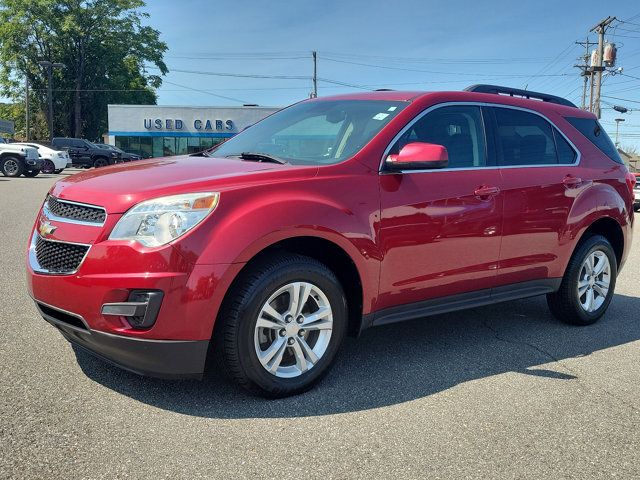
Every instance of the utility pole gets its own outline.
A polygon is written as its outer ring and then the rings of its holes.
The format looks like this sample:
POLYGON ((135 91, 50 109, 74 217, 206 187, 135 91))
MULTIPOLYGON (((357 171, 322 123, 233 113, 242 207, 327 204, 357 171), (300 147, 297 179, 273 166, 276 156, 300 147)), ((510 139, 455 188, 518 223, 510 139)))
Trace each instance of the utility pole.
POLYGON ((26 141, 30 141, 30 115, 29 92, 29 79, 27 74, 25 77, 25 129, 26 141))
POLYGON ((48 80, 47 85, 48 107, 48 116, 49 138, 49 142, 52 143, 54 133, 53 132, 53 116, 52 93, 52 72, 53 68, 63 68, 66 66, 61 63, 53 63, 49 61, 38 61, 39 65, 43 67, 47 70, 47 78, 48 80))
POLYGON ((590 55, 589 51, 591 46, 595 45, 595 43, 590 42, 588 36, 585 42, 574 42, 577 44, 585 47, 585 53, 582 59, 582 64, 574 65, 581 70, 581 75, 583 78, 583 87, 581 103, 581 109, 586 110, 587 108, 586 102, 587 88, 588 87, 591 74, 589 67, 589 61, 590 55))
POLYGON ((313 60, 313 78, 312 76, 313 84, 313 90, 310 96, 310 98, 317 98, 318 94, 317 85, 317 52, 313 50, 312 54, 313 60))
POLYGON ((593 69, 593 74, 595 77, 595 91, 592 112, 599 118, 601 118, 601 97, 602 75, 604 68, 603 64, 604 48, 604 37, 607 28, 612 22, 616 20, 616 17, 609 16, 590 29, 591 32, 596 32, 598 35, 598 52, 596 60, 596 65, 593 69))

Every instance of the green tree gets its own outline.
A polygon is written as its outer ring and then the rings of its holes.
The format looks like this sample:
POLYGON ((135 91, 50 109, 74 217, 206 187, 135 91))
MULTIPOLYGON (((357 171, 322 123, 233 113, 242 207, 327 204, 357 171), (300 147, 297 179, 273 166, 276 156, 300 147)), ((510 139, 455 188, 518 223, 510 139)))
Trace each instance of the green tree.
MULTIPOLYGON (((14 137, 18 139, 26 139, 26 127, 25 102, 17 102, 15 103, 0 103, 0 118, 14 121, 15 125, 15 132, 14 137)), ((46 116, 43 112, 30 108, 31 112, 30 124, 31 138, 42 139, 48 138, 48 129, 46 116)))
POLYGON ((146 4, 141 0, 0 0, 0 92, 15 102, 24 99, 24 78, 29 78, 33 102, 42 113, 46 112, 47 79, 46 70, 37 63, 42 60, 65 64, 65 68, 53 70, 54 134, 96 139, 107 129, 107 104, 115 103, 156 104, 155 89, 161 85, 161 76, 168 71, 162 57, 168 46, 160 40, 160 32, 142 23, 149 15, 141 10, 146 4), (144 66, 155 66, 160 74, 149 74, 144 66))

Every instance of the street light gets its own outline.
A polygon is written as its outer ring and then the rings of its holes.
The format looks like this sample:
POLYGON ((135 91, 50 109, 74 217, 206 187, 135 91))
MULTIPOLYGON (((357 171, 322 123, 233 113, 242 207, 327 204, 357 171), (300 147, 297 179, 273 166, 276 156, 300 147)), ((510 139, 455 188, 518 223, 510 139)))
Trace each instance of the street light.
POLYGON ((619 146, 619 142, 618 138, 619 134, 619 126, 620 122, 624 122, 626 120, 622 118, 615 118, 614 120, 616 123, 616 140, 615 144, 617 148, 619 146))
POLYGON ((53 68, 64 68, 66 64, 60 63, 53 63, 49 61, 39 61, 38 64, 43 67, 47 70, 47 75, 48 81, 47 85, 48 107, 48 115, 49 137, 49 142, 51 143, 53 139, 53 117, 52 94, 52 72, 53 68))

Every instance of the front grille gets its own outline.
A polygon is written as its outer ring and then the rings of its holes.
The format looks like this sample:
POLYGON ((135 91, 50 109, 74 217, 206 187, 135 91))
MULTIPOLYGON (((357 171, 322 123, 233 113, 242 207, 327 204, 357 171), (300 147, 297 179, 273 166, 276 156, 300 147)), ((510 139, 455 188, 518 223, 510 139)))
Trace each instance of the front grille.
POLYGON ((74 273, 79 267, 90 246, 45 240, 39 236, 36 238, 35 251, 36 259, 40 268, 50 273, 67 274, 74 273))
POLYGON ((53 196, 49 196, 47 200, 47 206, 49 211, 56 216, 72 220, 98 224, 103 224, 106 218, 106 214, 105 210, 99 207, 95 207, 74 203, 59 200, 53 196))

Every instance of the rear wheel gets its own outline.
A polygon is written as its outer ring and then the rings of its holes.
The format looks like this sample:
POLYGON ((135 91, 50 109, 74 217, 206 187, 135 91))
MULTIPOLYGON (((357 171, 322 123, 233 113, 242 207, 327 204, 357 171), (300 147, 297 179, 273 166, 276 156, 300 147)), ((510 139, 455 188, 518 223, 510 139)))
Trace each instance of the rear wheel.
POLYGON ((24 171, 24 166, 22 162, 17 158, 12 156, 8 156, 1 160, 0 161, 0 168, 4 176, 11 177, 19 177, 24 171))
POLYGON ((342 288, 334 274, 323 264, 311 258, 298 255, 282 255, 258 264, 242 277, 223 308, 220 317, 222 331, 217 330, 215 340, 222 356, 225 369, 238 384, 253 393, 272 398, 292 395, 307 391, 327 373, 343 339, 346 330, 347 316, 346 300, 342 288))
POLYGON ((24 174, 25 177, 33 177, 37 176, 40 172, 42 170, 38 170, 37 169, 33 170, 25 171, 24 174))
POLYGON ((605 313, 613 297, 617 274, 617 259, 610 243, 604 236, 594 234, 581 243, 570 260, 559 290, 552 294, 547 295, 547 301, 551 311, 556 318, 567 323, 579 325, 588 325, 594 323, 605 313))
POLYGON ((104 167, 109 165, 108 159, 104 157, 99 157, 94 160, 93 165, 96 168, 104 167))

